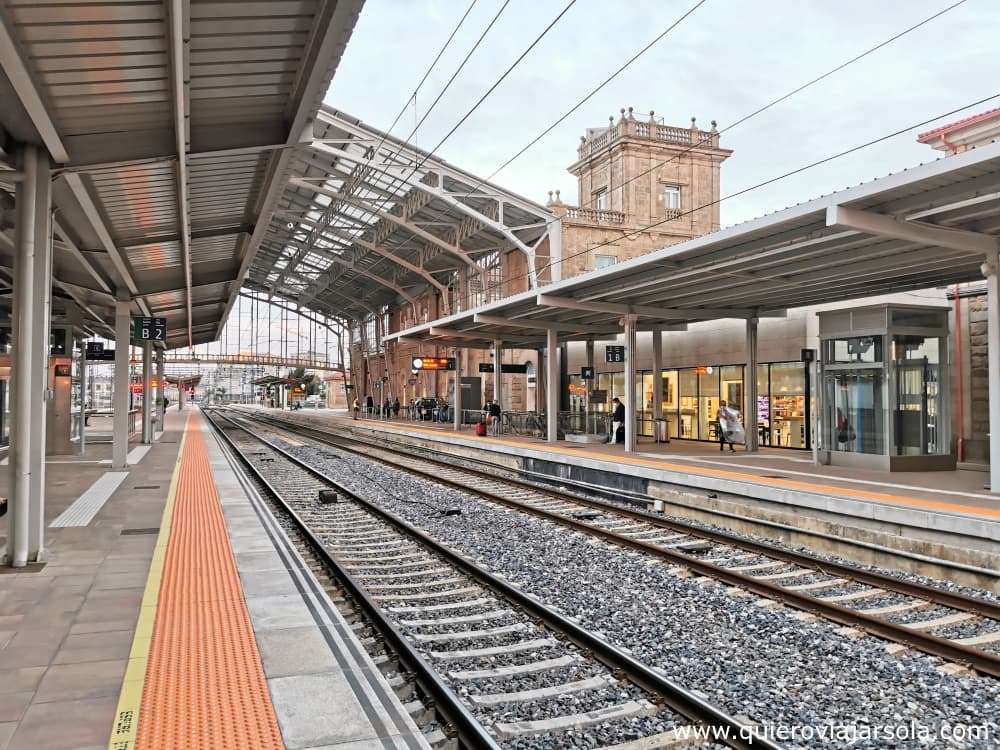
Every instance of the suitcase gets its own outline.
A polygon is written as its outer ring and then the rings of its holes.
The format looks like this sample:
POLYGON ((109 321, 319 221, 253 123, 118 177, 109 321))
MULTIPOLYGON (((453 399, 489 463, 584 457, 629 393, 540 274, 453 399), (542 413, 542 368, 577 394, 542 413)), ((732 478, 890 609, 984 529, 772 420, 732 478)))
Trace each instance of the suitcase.
POLYGON ((476 424, 475 431, 477 436, 487 436, 487 431, 486 424, 483 422, 477 422, 476 424))

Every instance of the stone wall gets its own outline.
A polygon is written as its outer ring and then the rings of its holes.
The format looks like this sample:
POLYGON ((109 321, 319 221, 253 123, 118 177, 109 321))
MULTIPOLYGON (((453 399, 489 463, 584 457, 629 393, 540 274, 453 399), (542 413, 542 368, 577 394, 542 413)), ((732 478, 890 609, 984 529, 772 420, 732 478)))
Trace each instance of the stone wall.
POLYGON ((965 396, 967 413, 965 441, 965 460, 971 463, 987 463, 989 459, 988 434, 990 430, 989 424, 987 342, 987 296, 984 294, 965 298, 963 325, 967 328, 968 352, 966 362, 969 374, 967 380, 968 392, 965 396))

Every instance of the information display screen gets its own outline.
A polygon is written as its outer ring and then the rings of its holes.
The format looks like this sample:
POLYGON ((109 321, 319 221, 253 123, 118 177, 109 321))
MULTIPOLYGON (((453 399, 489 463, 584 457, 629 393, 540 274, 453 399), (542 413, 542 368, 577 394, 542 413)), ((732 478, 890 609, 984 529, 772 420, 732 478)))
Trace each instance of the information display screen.
POLYGON ((424 370, 441 370, 454 371, 456 368, 456 359, 453 357, 412 357, 412 369, 417 371, 424 370))

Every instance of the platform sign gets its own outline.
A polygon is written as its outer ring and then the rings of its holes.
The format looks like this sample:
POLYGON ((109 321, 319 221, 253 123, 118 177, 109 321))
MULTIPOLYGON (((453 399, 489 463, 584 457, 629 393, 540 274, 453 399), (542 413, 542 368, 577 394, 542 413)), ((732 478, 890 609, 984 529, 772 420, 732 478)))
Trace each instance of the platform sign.
POLYGON ((816 354, 816 350, 811 348, 802 348, 800 351, 800 361, 806 363, 810 363, 815 361, 816 354))
POLYGON ((591 367, 581 367, 580 376, 581 380, 593 380, 595 377, 595 368, 591 367))
POLYGON ((608 345, 605 347, 606 359, 606 363, 624 363, 625 359, 625 346, 621 345, 608 345))
POLYGON ((490 374, 494 372, 494 367, 493 363, 479 363, 478 368, 478 372, 485 374, 490 374))
POLYGON ((113 362, 115 359, 115 350, 102 347, 100 351, 96 351, 92 353, 88 350, 87 357, 88 361, 109 361, 113 362))
POLYGON ((526 363, 519 364, 515 363, 503 363, 501 366, 501 372, 509 374, 527 374, 528 370, 528 364, 526 363))
POLYGON ((456 358, 452 357, 413 357, 411 362, 413 371, 427 370, 444 371, 452 371, 456 370, 456 358))
POLYGON ((407 380, 407 384, 411 386, 417 385, 419 379, 415 378, 410 378, 407 380))
POLYGON ((86 349, 85 349, 87 358, 98 358, 104 351, 104 342, 86 342, 86 349))
POLYGON ((603 404, 607 403, 607 390, 599 390, 595 389, 595 390, 590 391, 589 400, 591 404, 603 404))
POLYGON ((133 326, 132 335, 132 339, 143 341, 165 341, 167 332, 167 318, 138 317, 132 319, 133 326))

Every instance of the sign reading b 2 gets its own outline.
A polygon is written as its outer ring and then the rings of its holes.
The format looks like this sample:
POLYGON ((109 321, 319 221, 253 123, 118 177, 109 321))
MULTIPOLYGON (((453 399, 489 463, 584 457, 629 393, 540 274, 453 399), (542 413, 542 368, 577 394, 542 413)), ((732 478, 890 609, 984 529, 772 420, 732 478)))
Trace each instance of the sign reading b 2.
POLYGON ((167 330, 167 318, 137 317, 132 320, 133 324, 132 339, 143 341, 165 341, 167 330))

